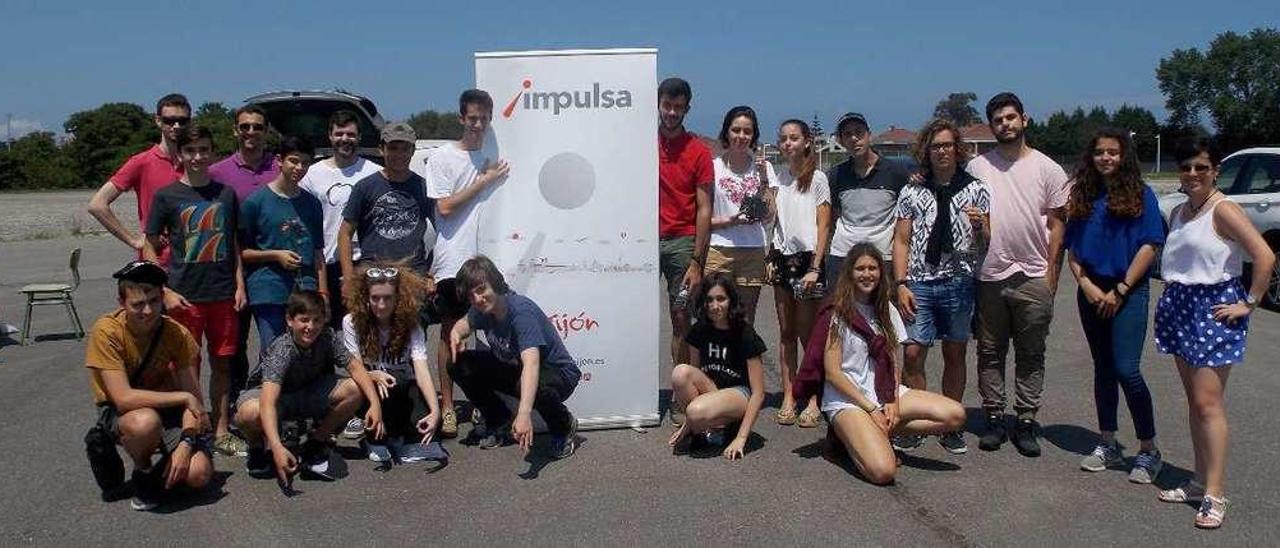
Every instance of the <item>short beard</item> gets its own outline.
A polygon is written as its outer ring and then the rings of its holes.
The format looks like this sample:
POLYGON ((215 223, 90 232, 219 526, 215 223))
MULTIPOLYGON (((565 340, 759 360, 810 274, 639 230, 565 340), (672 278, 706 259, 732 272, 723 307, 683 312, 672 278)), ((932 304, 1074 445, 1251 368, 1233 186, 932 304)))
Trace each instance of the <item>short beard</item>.
POLYGON ((997 133, 995 136, 996 141, 1001 144, 1007 144, 1014 143, 1022 139, 1025 131, 1018 131, 1014 137, 1010 138, 1004 138, 1002 133, 997 133))

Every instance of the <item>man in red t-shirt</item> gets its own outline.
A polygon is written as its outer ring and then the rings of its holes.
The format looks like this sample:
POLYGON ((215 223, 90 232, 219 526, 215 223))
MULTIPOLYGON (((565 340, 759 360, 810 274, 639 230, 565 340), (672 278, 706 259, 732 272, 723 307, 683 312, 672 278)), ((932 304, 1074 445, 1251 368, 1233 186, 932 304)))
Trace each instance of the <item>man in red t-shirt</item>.
MULTIPOLYGON (((711 150, 699 139, 684 128, 683 122, 690 105, 692 92, 688 82, 679 78, 667 78, 658 87, 659 131, 659 212, 660 270, 667 282, 672 330, 671 348, 673 364, 687 363, 689 358, 684 338, 689 326, 689 316, 685 307, 677 305, 677 297, 687 288, 687 294, 693 293, 701 280, 709 239, 712 197, 713 170, 711 150)), ((673 410, 673 423, 680 419, 673 410)))
MULTIPOLYGON (((161 142, 129 158, 92 197, 88 206, 88 212, 96 219, 114 236, 140 253, 146 237, 126 227, 112 211, 111 205, 123 193, 131 190, 135 192, 140 229, 146 226, 154 193, 161 188, 178 180, 182 175, 181 165, 177 161, 175 141, 178 131, 191 123, 191 107, 186 97, 180 94, 169 94, 159 100, 156 107, 155 122, 161 134, 161 142)), ((160 264, 168 265, 168 246, 164 245, 160 258, 160 264)))

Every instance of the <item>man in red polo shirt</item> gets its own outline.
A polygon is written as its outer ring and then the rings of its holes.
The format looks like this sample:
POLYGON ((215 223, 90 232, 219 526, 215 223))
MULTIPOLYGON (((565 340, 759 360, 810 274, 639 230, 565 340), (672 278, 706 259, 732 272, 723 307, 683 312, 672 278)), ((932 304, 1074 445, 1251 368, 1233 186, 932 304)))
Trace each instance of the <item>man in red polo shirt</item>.
MULTIPOLYGON (((186 97, 180 94, 170 94, 158 99, 154 121, 161 133, 161 142, 129 158, 93 196, 88 204, 88 212, 96 219, 114 236, 140 253, 146 240, 141 231, 147 224, 153 196, 157 190, 178 180, 182 175, 182 169, 177 160, 175 140, 178 131, 191 123, 191 107, 186 97), (125 226, 114 213, 111 208, 112 203, 124 193, 131 190, 135 192, 137 199, 137 211, 140 230, 136 233, 125 226)), ((168 265, 168 245, 161 250, 160 264, 168 265)))
MULTIPOLYGON (((658 87, 659 133, 659 210, 660 270, 667 283, 672 330, 671 347, 673 365, 688 362, 689 357, 684 338, 689 326, 688 310, 678 302, 687 300, 678 296, 692 294, 701 280, 709 240, 713 175, 711 150, 682 125, 689 108, 692 94, 689 83, 679 78, 667 78, 658 87)), ((670 413, 673 424, 682 423, 682 413, 673 408, 670 413)))

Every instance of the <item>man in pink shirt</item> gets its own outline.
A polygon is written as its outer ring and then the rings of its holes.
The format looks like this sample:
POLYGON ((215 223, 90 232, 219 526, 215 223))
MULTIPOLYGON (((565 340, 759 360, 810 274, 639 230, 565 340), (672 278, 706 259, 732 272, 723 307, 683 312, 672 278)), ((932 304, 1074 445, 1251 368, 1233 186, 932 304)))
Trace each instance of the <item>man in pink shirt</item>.
POLYGON ((1026 115, 1018 96, 1007 92, 995 95, 985 107, 989 125, 998 143, 996 148, 969 161, 968 173, 990 185, 991 236, 988 251, 978 274, 977 315, 978 386, 987 420, 986 430, 978 443, 982 450, 996 450, 1009 438, 1024 457, 1040 456, 1035 418, 1040 406, 1043 387, 1045 342, 1053 316, 1053 302, 1057 287, 1065 224, 1064 208, 1070 194, 1067 174, 1055 161, 1025 144, 1026 115), (1013 407, 1018 420, 1009 433, 1004 414, 1006 405, 1005 360, 1011 341, 1015 352, 1015 396, 1013 407))
MULTIPOLYGON (((92 197, 88 206, 88 212, 114 236, 140 253, 145 241, 145 235, 132 231, 123 224, 111 209, 111 204, 125 192, 133 190, 137 198, 137 212, 140 228, 144 228, 147 224, 153 196, 157 190, 178 180, 182 175, 182 169, 177 160, 175 140, 178 132, 191 123, 191 107, 186 97, 180 94, 170 94, 161 98, 157 103, 154 122, 162 134, 160 143, 129 158, 92 197)), ((160 264, 168 265, 168 245, 161 251, 160 264)))
POLYGON ((230 187, 236 193, 238 202, 243 203, 254 191, 272 181, 280 174, 280 167, 276 156, 265 149, 263 137, 266 133, 266 115, 263 109, 255 105, 249 105, 237 109, 234 115, 235 123, 233 131, 237 144, 237 151, 230 156, 212 165, 209 169, 210 178, 230 187))

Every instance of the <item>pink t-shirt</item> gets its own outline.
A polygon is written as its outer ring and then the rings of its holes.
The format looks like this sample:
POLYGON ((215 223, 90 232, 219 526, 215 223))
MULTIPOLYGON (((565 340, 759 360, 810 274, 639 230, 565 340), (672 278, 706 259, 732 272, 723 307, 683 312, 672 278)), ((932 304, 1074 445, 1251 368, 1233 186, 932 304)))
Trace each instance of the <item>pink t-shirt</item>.
POLYGON ((991 238, 988 251, 978 276, 981 281, 999 281, 1019 272, 1029 277, 1043 277, 1047 275, 1049 258, 1048 243, 1047 212, 1066 205, 1069 195, 1068 177, 1062 167, 1046 155, 1034 149, 1016 161, 1010 162, 994 149, 969 161, 967 169, 970 174, 990 186, 991 238))

